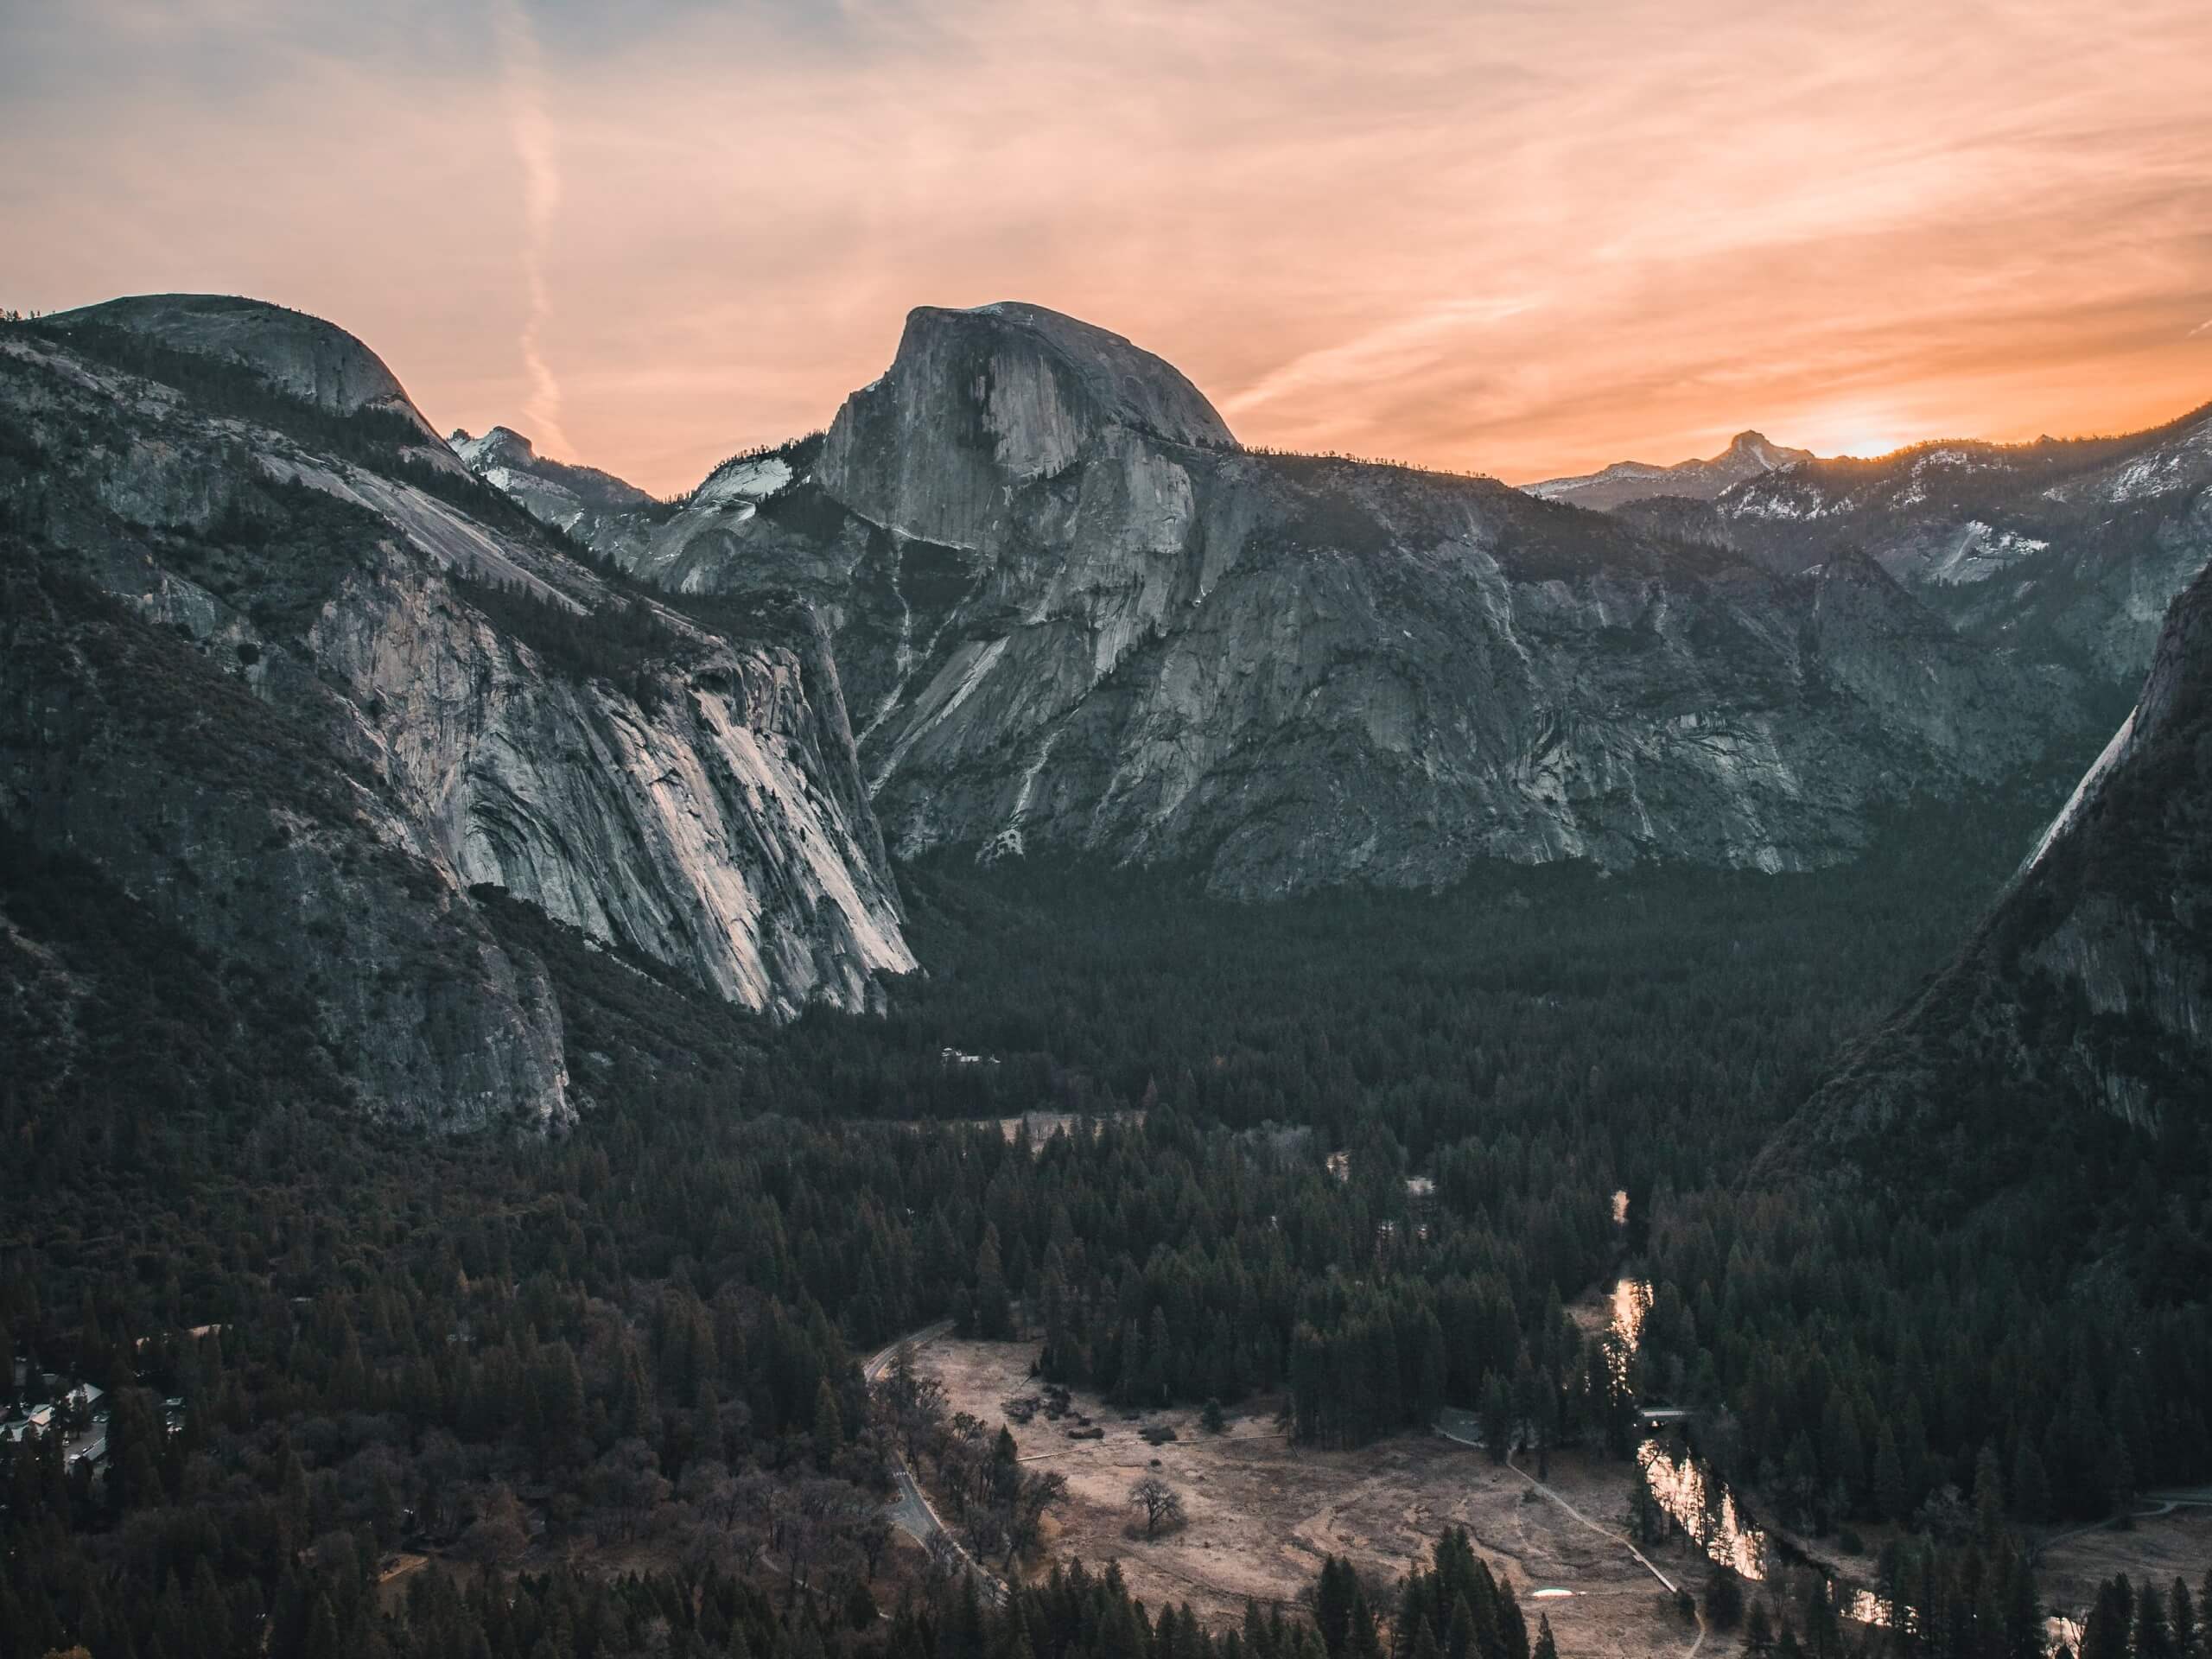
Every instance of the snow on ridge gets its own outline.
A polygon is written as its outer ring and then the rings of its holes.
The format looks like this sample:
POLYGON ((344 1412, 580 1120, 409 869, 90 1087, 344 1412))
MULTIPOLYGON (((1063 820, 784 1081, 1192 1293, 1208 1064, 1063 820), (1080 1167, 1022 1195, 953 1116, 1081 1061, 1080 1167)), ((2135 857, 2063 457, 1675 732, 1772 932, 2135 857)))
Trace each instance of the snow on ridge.
POLYGON ((1628 461, 1614 463, 1596 473, 1543 480, 1523 486, 1524 492, 1541 499, 1554 499, 1592 486, 1630 480, 1664 479, 1671 475, 1675 469, 1653 464, 1628 461))
POLYGON ((2107 499, 2116 504, 2166 493, 2181 486, 2185 480, 2179 475, 2185 451, 2178 449, 2155 453, 2131 462, 2113 479, 2107 490, 2107 499))
POLYGON ((1823 503, 1815 493, 1809 503, 1790 499, 1779 491, 1751 489, 1729 500, 1726 509, 1732 516, 1782 520, 1799 520, 1821 518, 1841 509, 1841 504, 1823 503))
POLYGON ((741 459, 726 464, 704 480, 694 494, 693 505, 720 505, 740 502, 757 502, 778 493, 791 482, 794 474, 788 461, 774 454, 741 459))

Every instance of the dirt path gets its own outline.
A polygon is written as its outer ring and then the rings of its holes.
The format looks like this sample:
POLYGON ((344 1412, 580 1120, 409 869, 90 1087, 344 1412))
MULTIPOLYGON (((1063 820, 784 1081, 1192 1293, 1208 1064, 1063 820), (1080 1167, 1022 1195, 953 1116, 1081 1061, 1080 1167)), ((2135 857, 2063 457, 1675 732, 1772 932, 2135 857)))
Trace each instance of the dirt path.
POLYGON ((394 1583, 428 1566, 429 1556, 419 1554, 401 1554, 390 1567, 380 1572, 378 1580, 378 1587, 394 1583))
MULTIPOLYGON (((1586 1529, 1618 1544, 1672 1593, 1679 1596, 1684 1592, 1627 1539, 1592 1520, 1548 1485, 1517 1467, 1509 1456, 1505 1465, 1529 1483, 1530 1486, 1586 1529)), ((1694 1659, 1708 1633, 1702 1611, 1693 1606, 1698 1632, 1686 1652, 1686 1659, 1694 1659)))
MULTIPOLYGON (((1592 1520, 1551 1487, 1516 1465, 1509 1455, 1504 1465, 1587 1530, 1614 1542, 1624 1549, 1674 1596, 1682 1593, 1680 1586, 1650 1560, 1628 1539, 1592 1520)), ((1480 1438, 1469 1434, 1457 1421, 1440 1418, 1436 1432, 1458 1444, 1480 1448, 1480 1438)), ((1707 1633, 1702 1611, 1696 1611, 1697 1634, 1684 1655, 1686 1659, 1693 1659, 1700 1649, 1707 1633)))
MULTIPOLYGON (((2146 1494, 2145 1498, 2153 1507, 2131 1512, 2126 1518, 2130 1523, 2167 1516, 2183 1505, 2212 1505, 2212 1489, 2206 1489, 2205 1493, 2146 1494)), ((2109 1516, 2048 1536, 2034 1546, 2032 1554, 2037 1559, 2052 1548, 2088 1535, 2115 1528, 2123 1517, 2109 1516)))

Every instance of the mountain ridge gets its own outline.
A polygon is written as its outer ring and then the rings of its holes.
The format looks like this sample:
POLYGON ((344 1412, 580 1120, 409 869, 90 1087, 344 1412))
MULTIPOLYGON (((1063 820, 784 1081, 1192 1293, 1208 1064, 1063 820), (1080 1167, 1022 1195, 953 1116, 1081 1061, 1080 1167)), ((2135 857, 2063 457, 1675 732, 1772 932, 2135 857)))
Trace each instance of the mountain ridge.
POLYGON ((397 415, 435 442, 438 435, 382 359, 357 337, 321 318, 268 302, 238 296, 167 293, 122 297, 60 313, 41 320, 64 330, 87 327, 121 328, 192 353, 230 359, 251 367, 279 390, 335 414, 378 409, 397 415))
POLYGON ((1863 606, 1866 632, 1810 628, 1804 607, 1823 590, 1733 552, 1532 497, 1493 480, 1241 448, 1180 373, 1116 335, 1105 362, 1070 368, 1062 341, 1103 334, 1032 308, 917 308, 887 373, 849 398, 827 434, 731 467, 615 556, 639 575, 682 592, 796 591, 823 617, 852 697, 869 788, 899 855, 962 846, 988 858, 1043 841, 1121 863, 1198 862, 1220 891, 1251 897, 1347 880, 1446 881, 1478 857, 1657 856, 1796 869, 1850 856, 1876 804, 2033 764, 2053 731, 2074 729, 2057 690, 1999 652, 1964 652, 1860 580, 1828 587, 1832 606, 1863 606), (1948 700, 1863 695, 1885 673, 1900 686, 1932 669, 1903 655, 1906 639, 1955 688, 1948 700))
POLYGON ((2013 445, 1935 441, 1870 461, 1836 459, 1807 462, 1733 486, 1709 502, 1649 499, 1623 508, 1623 515, 1646 528, 1731 550, 1777 570, 1802 569, 1846 546, 1866 551, 1967 637, 2056 663, 2097 689, 2107 728, 2136 692, 2169 606, 2212 555, 2212 404, 2139 434, 2013 445))

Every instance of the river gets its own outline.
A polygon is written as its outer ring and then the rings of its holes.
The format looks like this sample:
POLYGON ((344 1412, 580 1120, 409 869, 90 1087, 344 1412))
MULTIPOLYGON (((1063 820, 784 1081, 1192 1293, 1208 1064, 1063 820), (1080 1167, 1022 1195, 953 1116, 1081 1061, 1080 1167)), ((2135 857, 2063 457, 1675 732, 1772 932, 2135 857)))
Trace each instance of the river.
MULTIPOLYGON (((1639 1445, 1636 1458, 1658 1506, 1717 1563, 1732 1567, 1747 1581, 1764 1582, 1771 1570, 1767 1535, 1745 1516, 1733 1493, 1701 1459, 1684 1446, 1679 1453, 1655 1436, 1639 1445)), ((1625 1387, 1652 1300, 1649 1281, 1623 1277, 1613 1288, 1611 1331, 1616 1377, 1625 1387)), ((1889 1604, 1869 1590, 1832 1577, 1829 1583, 1842 1617, 1864 1624, 1889 1627, 1894 1613, 1889 1604)))

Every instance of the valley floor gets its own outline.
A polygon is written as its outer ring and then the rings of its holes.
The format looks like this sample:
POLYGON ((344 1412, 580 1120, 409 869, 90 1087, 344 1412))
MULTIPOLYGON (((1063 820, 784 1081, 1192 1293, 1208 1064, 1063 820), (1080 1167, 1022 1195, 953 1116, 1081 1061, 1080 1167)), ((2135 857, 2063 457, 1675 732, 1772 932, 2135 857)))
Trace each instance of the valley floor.
MULTIPOLYGON (((1539 1613, 1550 1618, 1562 1652, 1601 1659, 1688 1651, 1699 1634, 1627 1550, 1592 1532, 1533 1492, 1523 1477, 1439 1435, 1399 1435, 1351 1451, 1296 1446, 1275 1424, 1272 1398, 1229 1410, 1226 1434, 1206 1434, 1192 1408, 1149 1412, 1138 1422, 1093 1396, 1077 1394, 1073 1408, 1106 1430, 1100 1441, 1070 1440, 1074 1418, 1018 1424, 1007 1416, 1007 1403, 1041 1393, 1030 1371, 1037 1344, 940 1339, 918 1351, 920 1367, 943 1381, 950 1410, 1007 1425, 1026 1465, 1064 1474, 1069 1489, 1046 1548, 1053 1559, 1078 1558, 1096 1567, 1116 1561, 1132 1592, 1151 1606, 1186 1601, 1208 1625, 1224 1628, 1241 1619, 1246 1599, 1290 1603, 1310 1587, 1326 1554, 1347 1556, 1385 1596, 1450 1524, 1467 1526, 1480 1553, 1510 1581, 1533 1630, 1539 1613), (1190 1524, 1173 1535, 1145 1541, 1127 1495, 1132 1484, 1148 1472, 1161 1476, 1184 1497, 1190 1524), (1152 1424, 1172 1426, 1179 1438, 1155 1448, 1140 1433, 1152 1424)), ((1611 1527, 1625 1516, 1630 1465, 1570 1453, 1552 1459, 1548 1484, 1583 1513, 1611 1527)), ((1668 1572, 1698 1582, 1702 1571, 1677 1548, 1656 1553, 1668 1572)))
MULTIPOLYGON (((1535 1491, 1525 1475, 1440 1435, 1400 1434, 1357 1449, 1332 1451, 1295 1446, 1275 1421, 1276 1399, 1247 1402, 1227 1413, 1228 1432, 1208 1435, 1189 1407, 1132 1414, 1079 1392, 1067 1418, 1015 1422, 1009 1408, 1043 1392, 1031 1371, 1036 1342, 979 1342, 938 1336, 916 1351, 919 1367, 945 1387, 948 1409, 1009 1427, 1024 1465, 1065 1476, 1068 1499, 1047 1521, 1047 1561, 1078 1559, 1095 1568, 1116 1562, 1132 1592, 1150 1606, 1187 1603, 1208 1626, 1223 1630, 1240 1621, 1247 1599, 1292 1606, 1310 1589, 1325 1555, 1348 1557, 1384 1600, 1449 1525, 1467 1526, 1479 1552, 1511 1583, 1532 1628, 1540 1614, 1550 1619, 1562 1652, 1605 1659, 1678 1653, 1728 1654, 1740 1648, 1740 1633, 1708 1632, 1703 1638, 1625 1547, 1630 1465, 1573 1451, 1553 1457, 1545 1485, 1614 1538, 1603 1537, 1535 1491), (1128 1489, 1147 1473, 1160 1476, 1183 1497, 1189 1524, 1155 1540, 1144 1540, 1128 1489), (1105 1431, 1100 1440, 1070 1440, 1078 1413, 1105 1431), (1156 1447, 1141 1437, 1153 1426, 1173 1427, 1178 1438, 1156 1447)), ((2166 1588, 2177 1576, 2198 1586, 2212 1560, 2212 1505, 2176 1504, 2133 1522, 2059 1534, 2044 1546, 2038 1573, 2050 1611, 2079 1620, 2104 1580, 2118 1572, 2166 1588)), ((1707 1563, 1681 1538, 1642 1549, 1658 1568, 1694 1593, 1702 1588, 1707 1563)), ((1840 1557, 1831 1539, 1815 1550, 1871 1580, 1874 1541, 1864 1559, 1840 1557)))

